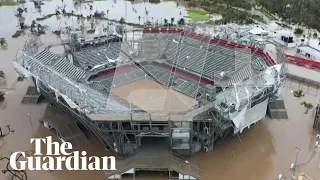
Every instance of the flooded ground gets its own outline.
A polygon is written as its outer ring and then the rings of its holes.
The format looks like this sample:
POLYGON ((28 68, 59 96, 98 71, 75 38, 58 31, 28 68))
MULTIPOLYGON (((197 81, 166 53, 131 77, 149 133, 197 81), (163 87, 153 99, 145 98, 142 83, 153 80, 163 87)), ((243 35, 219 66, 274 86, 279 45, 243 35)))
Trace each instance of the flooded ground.
MULTIPOLYGON (((290 164, 294 162, 296 153, 295 146, 304 150, 298 155, 298 164, 307 163, 298 168, 297 172, 303 172, 316 179, 320 179, 320 166, 319 162, 320 152, 310 158, 314 149, 315 137, 316 133, 312 129, 314 111, 310 110, 309 114, 304 114, 305 108, 299 104, 303 101, 311 102, 315 107, 319 100, 319 95, 318 90, 308 88, 293 82, 287 84, 283 91, 282 96, 285 102, 289 118, 288 120, 272 120, 266 118, 250 128, 245 130, 240 136, 241 142, 237 136, 232 136, 225 140, 217 142, 212 153, 198 153, 194 158, 202 163, 202 175, 204 180, 220 179, 227 180, 241 179, 252 180, 267 180, 276 179, 281 172, 288 177, 291 175, 290 168, 290 164), (310 93, 305 94, 301 99, 293 97, 291 90, 296 90, 298 89, 309 89, 310 93)), ((25 105, 21 104, 21 100, 27 89, 28 81, 16 82, 18 76, 13 69, 12 60, 15 56, 18 48, 22 48, 24 43, 28 36, 11 39, 11 36, 17 28, 17 19, 13 14, 18 7, 0 7, 0 37, 7 38, 8 46, 7 50, 0 50, 0 70, 4 71, 7 77, 7 83, 6 88, 15 88, 7 93, 6 98, 7 103, 5 108, 0 110, 0 125, 5 133, 7 132, 6 125, 10 125, 14 132, 0 140, 0 154, 7 156, 12 152, 32 149, 29 141, 31 137, 44 137, 51 135, 57 140, 55 132, 47 129, 40 125, 39 120, 43 115, 45 108, 45 104, 37 105, 25 105), (30 114, 31 123, 28 114, 30 114)), ((31 171, 28 174, 28 179, 37 180, 66 180, 70 179, 85 180, 91 179, 96 180, 103 179, 103 172, 81 172, 61 171, 57 172, 31 171)), ((128 12, 131 11, 133 6, 143 14, 146 5, 150 10, 150 16, 155 16, 157 15, 169 18, 174 15, 179 16, 179 9, 176 9, 176 2, 165 2, 167 7, 172 7, 172 12, 169 8, 164 11, 157 10, 162 5, 147 4, 149 3, 132 5, 127 1, 128 12)), ((110 8, 109 16, 115 19, 125 16, 125 2, 121 1, 114 3, 114 1, 104 1, 100 2, 94 2, 94 7, 101 11, 110 8), (112 10, 112 3, 114 7, 119 6, 118 10, 112 10)), ((107 155, 108 153, 94 137, 90 137, 90 141, 86 144, 84 144, 79 148, 87 151, 89 155, 107 155)), ((53 11, 52 7, 58 6, 62 1, 45 2, 43 9, 43 14, 53 11)), ((29 11, 26 20, 30 22, 37 17, 39 17, 39 13, 33 13, 32 4, 27 3, 29 11)), ((58 42, 58 39, 52 35, 46 35, 42 37, 42 41, 47 44, 58 42)), ((54 27, 59 27, 55 16, 43 23, 54 27)), ((310 70, 303 68, 292 68, 291 71, 301 74, 310 70)), ((131 14, 126 15, 134 21, 137 20, 138 13, 131 14)), ((163 175, 159 175, 158 179, 168 179, 163 175)), ((0 167, 5 167, 5 162, 1 160, 0 167)), ((0 173, 0 179, 5 179, 4 175, 0 173)), ((140 178, 141 179, 151 179, 149 176, 140 178)), ((65 1, 65 3, 70 3, 73 1, 65 1)), ((152 179, 157 179, 154 175, 152 179)))
MULTIPOLYGON (((242 144, 236 136, 231 137, 216 144, 213 152, 207 153, 200 153, 195 156, 195 159, 201 162, 203 171, 202 175, 206 180, 210 180, 214 178, 230 180, 241 178, 242 179, 253 180, 257 179, 266 180, 274 179, 281 173, 290 176, 289 165, 295 161, 295 147, 299 147, 304 150, 298 157, 298 164, 304 163, 308 161, 312 153, 315 141, 315 132, 312 131, 313 115, 312 109, 308 114, 304 114, 305 110, 300 104, 303 101, 312 102, 315 106, 320 96, 313 93, 306 94, 302 99, 295 98, 289 90, 306 89, 301 85, 292 82, 287 84, 282 94, 289 116, 289 120, 271 120, 267 118, 243 132, 240 136, 242 144)), ((7 105, 5 109, 0 109, 0 124, 3 129, 6 125, 11 124, 11 128, 15 130, 15 132, 5 137, 1 143, 4 143, 0 149, 1 154, 9 155, 9 152, 32 149, 29 143, 29 138, 33 136, 38 137, 44 137, 51 135, 57 140, 55 132, 48 130, 39 124, 39 120, 43 114, 46 105, 24 105, 20 104, 23 96, 26 91, 27 82, 16 82, 17 75, 14 71, 11 62, 18 48, 22 46, 24 38, 8 41, 9 46, 8 50, 0 52, 2 57, 1 68, 5 72, 8 77, 7 87, 11 87, 13 83, 15 91, 11 91, 6 95, 7 105), (28 113, 30 113, 32 123, 29 122, 28 113)), ((36 180, 46 178, 52 180, 61 180, 75 178, 80 180, 95 179, 103 179, 103 172, 40 172, 28 172, 28 178, 36 180)), ((310 162, 298 169, 298 172, 304 172, 314 178, 320 178, 319 152, 310 162)), ((98 141, 91 137, 89 142, 79 147, 94 155, 106 155, 107 153, 98 141)), ((42 38, 45 43, 52 43, 58 40, 53 36, 47 36, 42 38)), ((309 92, 316 91, 315 89, 309 92)), ((144 179, 151 179, 147 177, 144 179)))
MULTIPOLYGON (((119 0, 95 1, 92 3, 88 3, 75 6, 74 1, 70 0, 53 0, 51 1, 43 1, 44 5, 41 6, 41 11, 37 11, 33 3, 28 1, 23 5, 10 7, 6 6, 0 7, 0 24, 6 24, 6 26, 0 26, 0 37, 4 37, 11 36, 17 29, 18 18, 14 15, 16 12, 18 7, 27 8, 27 13, 23 12, 23 16, 25 19, 25 24, 30 25, 32 21, 49 14, 54 14, 57 9, 61 10, 61 7, 65 7, 65 11, 70 12, 73 10, 75 14, 83 14, 85 18, 96 11, 100 12, 103 11, 109 19, 119 20, 123 17, 126 22, 137 23, 142 23, 148 20, 155 22, 157 19, 160 23, 165 18, 170 20, 173 16, 176 20, 187 15, 185 8, 178 6, 175 1, 164 1, 158 4, 152 4, 148 2, 134 3, 129 1, 119 0), (90 10, 90 4, 91 4, 94 9, 90 10), (139 21, 139 16, 141 17, 140 22, 139 21)), ((44 25, 49 26, 51 30, 57 30, 59 27, 72 24, 76 25, 78 22, 76 17, 72 17, 52 16, 52 17, 38 22, 44 25)))

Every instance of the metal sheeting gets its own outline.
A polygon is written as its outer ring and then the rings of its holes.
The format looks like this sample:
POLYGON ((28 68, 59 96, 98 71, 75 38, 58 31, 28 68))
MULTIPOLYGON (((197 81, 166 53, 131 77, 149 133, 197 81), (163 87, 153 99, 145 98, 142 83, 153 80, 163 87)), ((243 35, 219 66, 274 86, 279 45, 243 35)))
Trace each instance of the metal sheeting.
MULTIPOLYGON (((238 77, 232 77, 233 79, 229 82, 237 82, 243 79, 238 78, 248 78, 252 74, 251 71, 241 73, 244 65, 247 64, 246 61, 250 62, 250 58, 252 60, 251 65, 256 69, 263 71, 266 67, 264 62, 258 55, 254 54, 251 57, 251 53, 248 54, 244 52, 239 51, 235 51, 235 49, 207 42, 203 42, 190 37, 184 37, 182 41, 180 42, 169 41, 167 47, 164 52, 167 58, 167 62, 171 64, 175 64, 180 67, 196 72, 210 79, 216 80, 215 79, 220 77, 220 73, 225 72, 233 74, 237 74, 238 77), (240 57, 245 58, 241 64, 242 61, 236 61, 236 57, 240 57), (236 73, 233 71, 237 71, 236 73)), ((233 83, 227 83, 227 85, 231 85, 233 83)), ((245 69, 249 69, 250 65, 245 69)))
MULTIPOLYGON (((59 58, 59 57, 52 53, 47 49, 44 49, 44 50, 34 56, 34 58, 35 58, 42 63, 46 65, 51 65, 55 63, 59 58)), ((37 69, 41 67, 39 65, 38 67, 38 63, 36 63, 31 59, 33 58, 27 57, 25 57, 29 59, 27 61, 28 65, 26 65, 30 68, 32 68, 37 69)))
POLYGON ((114 100, 107 97, 105 93, 102 93, 92 88, 86 84, 75 82, 80 79, 75 78, 83 78, 86 72, 75 66, 69 62, 64 59, 60 59, 54 66, 46 64, 35 58, 30 56, 23 52, 19 51, 21 56, 18 62, 24 67, 28 69, 33 76, 39 78, 42 84, 44 84, 55 90, 57 92, 61 93, 69 98, 74 102, 78 103, 80 108, 86 113, 105 113, 114 111, 119 112, 129 112, 129 109, 120 104, 114 100))
POLYGON ((79 51, 74 53, 75 58, 77 59, 83 68, 87 68, 89 66, 93 67, 97 65, 106 64, 104 63, 109 63, 109 60, 115 60, 119 58, 119 56, 121 48, 121 43, 117 42, 114 42, 104 45, 83 48, 79 51))
POLYGON ((228 56, 223 55, 218 53, 212 52, 208 52, 206 59, 206 63, 204 67, 204 70, 203 74, 211 78, 216 75, 218 75, 222 72, 231 71, 235 69, 235 62, 234 57, 228 56))
POLYGON ((51 65, 52 64, 56 61, 59 57, 52 53, 47 49, 44 50, 33 57, 45 64, 51 65))
POLYGON ((91 87, 99 91, 103 91, 107 90, 107 87, 100 82, 92 82, 94 83, 90 84, 91 87))
POLYGON ((251 66, 244 66, 244 67, 233 74, 232 75, 231 79, 224 84, 224 86, 229 86, 238 82, 242 82, 241 81, 250 77, 253 75, 253 71, 251 70, 251 66))
POLYGON ((69 78, 79 80, 85 77, 86 73, 85 71, 77 67, 64 59, 62 59, 56 63, 53 67, 53 69, 57 71, 59 73, 69 78))

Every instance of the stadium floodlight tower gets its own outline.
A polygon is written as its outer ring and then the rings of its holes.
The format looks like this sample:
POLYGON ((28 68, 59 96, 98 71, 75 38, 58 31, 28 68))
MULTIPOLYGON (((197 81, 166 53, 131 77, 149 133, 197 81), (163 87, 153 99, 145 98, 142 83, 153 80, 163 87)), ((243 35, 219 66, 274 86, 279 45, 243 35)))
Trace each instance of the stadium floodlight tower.
MULTIPOLYGON (((50 46, 40 50, 36 53, 30 54, 28 50, 19 51, 17 57, 13 63, 16 71, 27 79, 32 80, 37 87, 39 92, 53 104, 74 117, 77 123, 82 125, 98 139, 107 149, 127 158, 117 163, 117 171, 105 173, 107 178, 118 178, 125 172, 134 172, 140 170, 168 170, 171 177, 199 178, 199 164, 191 160, 185 161, 198 151, 212 151, 215 140, 237 133, 264 118, 269 101, 277 96, 282 83, 281 74, 282 65, 277 63, 264 49, 217 38, 187 30, 182 27, 147 27, 140 30, 142 35, 140 39, 132 38, 135 42, 125 41, 119 33, 106 31, 104 35, 92 36, 88 32, 82 37, 77 37, 74 42, 65 41, 71 39, 71 35, 65 34, 62 46, 69 50, 59 55, 50 51, 50 46), (78 44, 76 49, 73 42, 78 44)), ((116 29, 111 27, 104 27, 105 30, 116 29)), ((71 139, 71 137, 61 137, 61 139, 71 139)))

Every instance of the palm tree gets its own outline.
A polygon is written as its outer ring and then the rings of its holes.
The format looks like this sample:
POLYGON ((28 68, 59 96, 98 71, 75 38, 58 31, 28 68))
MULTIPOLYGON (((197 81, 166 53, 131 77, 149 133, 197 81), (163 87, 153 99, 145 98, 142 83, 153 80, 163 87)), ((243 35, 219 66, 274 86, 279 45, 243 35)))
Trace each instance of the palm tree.
POLYGON ((147 20, 146 22, 146 26, 151 26, 152 25, 151 21, 147 20))
POLYGON ((38 23, 37 28, 37 29, 39 33, 42 29, 42 25, 38 23))
POLYGON ((24 11, 23 9, 19 7, 17 10, 18 11, 18 15, 21 16, 24 11))
POLYGON ((304 101, 300 104, 303 105, 306 109, 305 114, 308 114, 309 109, 312 109, 313 108, 313 104, 309 103, 308 103, 305 101, 304 101))
POLYGON ((182 25, 181 26, 185 25, 185 21, 184 18, 182 18, 178 21, 178 25, 182 25))
POLYGON ((295 97, 303 97, 304 95, 303 91, 301 90, 296 90, 298 91, 293 91, 294 98, 295 97))
POLYGON ((35 27, 36 27, 35 24, 36 26, 36 22, 37 21, 33 20, 31 26, 31 32, 33 32, 35 27))
POLYGON ((0 71, 0 78, 5 78, 5 75, 3 71, 0 71))
POLYGON ((16 82, 20 82, 24 80, 24 77, 22 76, 18 76, 18 77, 16 82))
POLYGON ((148 15, 149 13, 146 9, 145 12, 147 20, 148 20, 148 15))
POLYGON ((20 21, 22 22, 19 22, 20 29, 23 30, 25 27, 24 22, 20 21))
POLYGON ((125 20, 122 16, 119 22, 120 24, 124 24, 125 22, 125 20))
POLYGON ((4 102, 5 98, 4 95, 6 94, 4 92, 0 91, 0 103, 4 102))
POLYGON ((171 25, 173 25, 175 18, 173 16, 171 19, 171 25))
POLYGON ((154 24, 155 24, 155 27, 159 27, 158 19, 157 19, 154 24))
POLYGON ((107 20, 108 18, 109 10, 107 10, 107 20))
POLYGON ((164 25, 167 26, 168 26, 168 21, 165 17, 164 21, 164 25))
MULTIPOLYGON (((0 38, 0 45, 5 45, 7 43, 5 38, 0 38)), ((0 71, 0 78, 3 73, 3 71, 0 71)))
POLYGON ((141 16, 138 16, 139 23, 140 25, 141 17, 141 16))

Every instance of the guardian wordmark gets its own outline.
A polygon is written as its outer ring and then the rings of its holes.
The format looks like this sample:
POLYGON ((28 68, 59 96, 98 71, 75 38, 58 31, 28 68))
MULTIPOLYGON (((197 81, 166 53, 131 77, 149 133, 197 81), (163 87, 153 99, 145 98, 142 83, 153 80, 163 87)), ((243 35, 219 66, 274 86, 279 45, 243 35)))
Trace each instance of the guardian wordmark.
POLYGON ((87 157, 87 151, 81 151, 66 152, 72 150, 72 144, 68 142, 63 142, 61 145, 57 142, 52 142, 52 138, 53 137, 49 136, 45 138, 31 138, 30 143, 35 143, 35 152, 33 156, 27 157, 25 152, 21 152, 21 151, 13 153, 10 157, 10 163, 11 167, 15 170, 63 170, 67 169, 68 170, 116 170, 116 161, 114 156, 107 156, 101 157, 93 156, 87 157), (45 150, 41 147, 42 143, 47 145, 46 152, 44 153, 41 151, 45 150), (20 160, 16 161, 17 157, 21 155, 27 160, 20 160))

